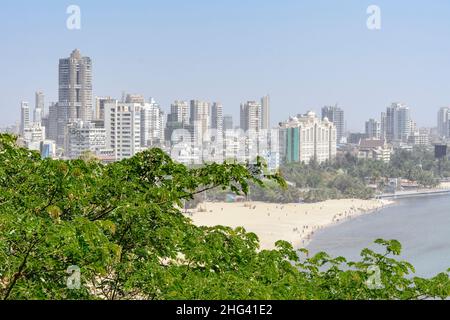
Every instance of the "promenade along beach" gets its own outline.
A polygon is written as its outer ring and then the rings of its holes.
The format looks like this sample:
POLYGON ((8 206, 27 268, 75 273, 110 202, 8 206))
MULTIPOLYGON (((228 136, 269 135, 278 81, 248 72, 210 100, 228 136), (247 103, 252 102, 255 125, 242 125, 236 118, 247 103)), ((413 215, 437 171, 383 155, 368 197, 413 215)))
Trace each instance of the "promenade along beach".
POLYGON ((393 203, 389 200, 379 200, 339 199, 341 200, 330 200, 318 203, 282 204, 255 202, 236 202, 232 203, 218 202, 208 202, 202 203, 195 209, 187 211, 187 215, 192 219, 194 224, 201 226, 209 226, 222 225, 234 228, 242 226, 248 232, 252 232, 258 235, 261 249, 271 249, 275 247, 275 241, 284 240, 289 242, 296 248, 305 247, 316 231, 331 225, 339 223, 362 214, 376 211, 393 203))

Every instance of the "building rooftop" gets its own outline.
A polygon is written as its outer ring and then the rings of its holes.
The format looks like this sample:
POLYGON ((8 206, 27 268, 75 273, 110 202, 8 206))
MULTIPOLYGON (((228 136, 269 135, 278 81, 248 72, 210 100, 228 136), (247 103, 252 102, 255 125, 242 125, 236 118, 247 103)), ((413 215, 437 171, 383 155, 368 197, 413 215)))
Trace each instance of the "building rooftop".
POLYGON ((361 139, 359 146, 361 148, 376 148, 383 147, 385 144, 385 140, 383 139, 361 139))

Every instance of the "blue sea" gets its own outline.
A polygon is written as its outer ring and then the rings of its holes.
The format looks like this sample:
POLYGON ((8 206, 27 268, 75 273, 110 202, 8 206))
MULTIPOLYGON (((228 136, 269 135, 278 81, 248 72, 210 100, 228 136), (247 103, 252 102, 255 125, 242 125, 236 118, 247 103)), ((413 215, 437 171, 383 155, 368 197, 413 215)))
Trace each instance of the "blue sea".
POLYGON ((369 247, 374 250, 378 245, 373 245, 373 241, 378 238, 399 240, 402 244, 403 248, 400 258, 412 263, 416 269, 416 276, 429 277, 450 268, 450 195, 440 195, 409 198, 397 200, 395 204, 374 213, 360 216, 356 218, 317 232, 307 247, 311 253, 325 251, 333 256, 343 256, 351 260, 358 260, 360 252, 363 248, 369 247))

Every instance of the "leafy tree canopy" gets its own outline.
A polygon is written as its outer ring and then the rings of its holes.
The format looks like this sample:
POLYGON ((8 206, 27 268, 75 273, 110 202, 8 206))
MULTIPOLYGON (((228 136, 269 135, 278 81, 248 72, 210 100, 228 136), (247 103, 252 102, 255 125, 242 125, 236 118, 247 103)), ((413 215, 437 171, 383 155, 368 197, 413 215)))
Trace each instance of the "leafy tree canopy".
POLYGON ((248 193, 250 183, 260 185, 266 179, 285 185, 279 175, 265 175, 263 162, 251 166, 234 163, 211 164, 198 168, 190 169, 173 161, 159 149, 148 150, 126 160, 105 165, 90 157, 84 160, 65 161, 40 158, 39 154, 16 146, 14 137, 0 134, 0 298, 5 299, 411 299, 431 297, 445 298, 450 295, 449 273, 442 273, 430 279, 415 278, 408 276, 414 269, 409 263, 393 259, 400 253, 401 245, 395 241, 377 240, 387 251, 381 254, 364 248, 360 262, 347 262, 343 257, 331 258, 325 252, 309 258, 306 249, 299 254, 289 243, 278 241, 276 250, 260 250, 257 236, 240 228, 195 226, 181 213, 182 201, 213 188, 229 189, 237 193, 248 193), (67 270, 71 265, 80 267, 81 286, 77 289, 67 287, 67 270), (371 270, 374 266, 379 270, 381 290, 366 285, 373 275, 371 270))

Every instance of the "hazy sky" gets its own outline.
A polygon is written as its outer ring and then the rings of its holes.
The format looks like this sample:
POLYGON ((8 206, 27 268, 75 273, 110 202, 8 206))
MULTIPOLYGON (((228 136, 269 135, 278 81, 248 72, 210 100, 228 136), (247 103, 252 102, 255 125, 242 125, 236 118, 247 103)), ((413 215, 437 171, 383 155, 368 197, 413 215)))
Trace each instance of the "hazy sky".
POLYGON ((58 58, 67 57, 75 47, 93 59, 93 82, 95 95, 120 97, 123 90, 154 97, 166 110, 173 100, 194 98, 222 102, 226 113, 232 113, 237 124, 240 102, 270 94, 272 102, 272 124, 310 109, 319 111, 322 106, 338 103, 345 109, 348 130, 362 130, 366 118, 377 117, 393 101, 408 103, 419 126, 435 126, 438 107, 450 105, 450 0, 421 1, 401 0, 328 0, 292 1, 232 0, 106 1, 2 0, 0 6, 1 73, 0 82, 0 125, 12 124, 19 119, 20 100, 28 100, 34 107, 34 91, 44 90, 47 102, 57 100, 57 74, 58 58), (67 30, 66 25, 66 7, 75 3, 81 7, 81 30, 67 30), (381 31, 371 31, 366 28, 367 6, 375 4, 381 8, 381 31))

